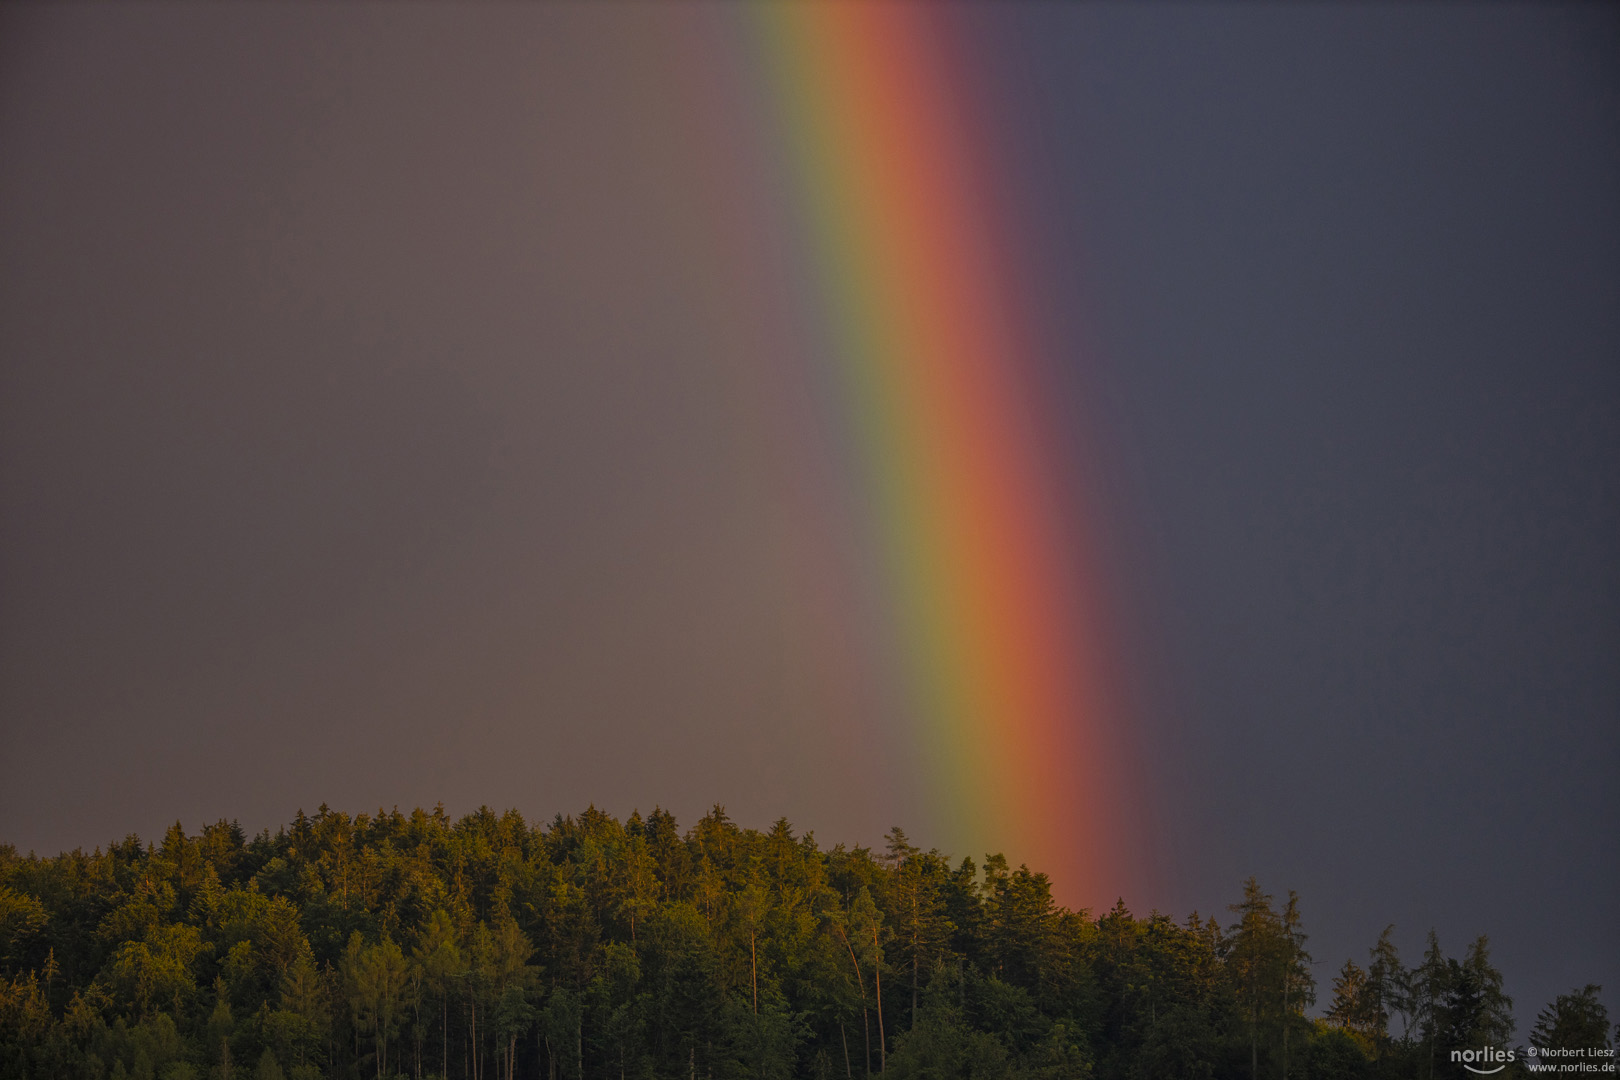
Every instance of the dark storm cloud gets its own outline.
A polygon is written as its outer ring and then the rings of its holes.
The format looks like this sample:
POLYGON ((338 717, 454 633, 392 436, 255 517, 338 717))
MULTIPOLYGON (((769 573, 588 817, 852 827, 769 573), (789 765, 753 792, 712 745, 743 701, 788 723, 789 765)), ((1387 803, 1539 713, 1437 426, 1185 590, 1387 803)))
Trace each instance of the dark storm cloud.
POLYGON ((1620 652, 1620 199, 1615 19, 1594 9, 1317 8, 1043 9, 1023 29, 1059 189, 1068 193, 1076 256, 1088 269, 1074 304, 1087 312, 1128 451, 1120 464, 1141 509, 1141 595, 1161 597, 1144 635, 1176 685, 1159 688, 1154 737, 1185 798, 1169 820, 1184 891, 1171 909, 1226 902, 1210 885, 1257 873, 1271 889, 1297 888, 1317 911, 1315 953, 1334 969, 1394 920, 1409 951, 1432 924, 1450 951, 1489 931, 1525 1017, 1587 972, 1614 988, 1620 944, 1606 915, 1620 899, 1615 831, 1620 652))

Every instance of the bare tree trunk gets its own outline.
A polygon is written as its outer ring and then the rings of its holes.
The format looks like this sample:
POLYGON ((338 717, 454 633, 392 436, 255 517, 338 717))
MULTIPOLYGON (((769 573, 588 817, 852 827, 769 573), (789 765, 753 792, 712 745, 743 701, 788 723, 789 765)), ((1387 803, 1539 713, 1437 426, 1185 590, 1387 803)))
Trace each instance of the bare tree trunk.
POLYGON ((846 1076, 849 1080, 853 1080, 852 1071, 847 1042, 847 1036, 844 1023, 840 1021, 840 1030, 846 1067, 846 1076))
POLYGON ((1258 1075, 1257 1060, 1257 1037, 1259 1010, 1258 997, 1259 986, 1258 961, 1256 954, 1257 946, 1251 946, 1251 964, 1253 969, 1250 974, 1251 982, 1251 1080, 1257 1080, 1258 1075))
POLYGON ((873 928, 874 950, 874 974, 879 1032, 880 1074, 886 1072, 886 1044, 881 1003, 881 954, 879 950, 877 929, 874 924, 873 928))
POLYGON ((755 931, 751 929, 750 934, 751 974, 753 1001, 753 1012, 757 1015, 758 1011, 757 988, 757 969, 756 936, 755 931))
POLYGON ((912 993, 911 1014, 911 1027, 915 1029, 918 1006, 919 929, 920 914, 917 888, 912 889, 913 909, 913 916, 911 941, 912 947, 912 966, 911 989, 912 993))
POLYGON ((1256 1011, 1251 1020, 1251 1080, 1257 1080, 1258 1073, 1257 1062, 1257 1028, 1258 1020, 1256 1011))
POLYGON ((865 1032, 865 1056, 863 1060, 863 1072, 869 1074, 870 1070, 870 1052, 871 1046, 869 1012, 866 1003, 864 988, 864 980, 858 962, 848 938, 841 926, 838 926, 839 933, 846 945, 846 949, 851 958, 863 1004, 863 1028, 865 1032))
POLYGON ((1282 1048, 1282 1080, 1287 1080, 1288 1072, 1289 1017, 1288 1004, 1288 996, 1291 982, 1289 973, 1285 967, 1283 979, 1282 1020, 1283 1029, 1282 1048))

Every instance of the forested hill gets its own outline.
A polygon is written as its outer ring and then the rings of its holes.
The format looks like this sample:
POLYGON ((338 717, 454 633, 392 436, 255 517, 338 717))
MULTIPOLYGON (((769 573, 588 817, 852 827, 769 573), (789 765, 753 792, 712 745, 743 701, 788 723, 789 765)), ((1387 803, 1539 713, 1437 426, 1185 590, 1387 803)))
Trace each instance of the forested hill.
MULTIPOLYGON (((1454 960, 1436 945, 1409 971, 1384 935, 1363 966, 1346 963, 1331 990, 1327 1020, 1306 1017, 1317 996, 1298 898, 1275 904, 1251 879, 1224 918, 1135 916, 1120 905, 1098 916, 1054 906, 1046 876, 991 855, 982 866, 915 849, 897 828, 883 851, 822 847, 781 820, 766 833, 737 827, 718 807, 683 833, 665 811, 621 821, 594 809, 538 827, 485 809, 454 822, 441 810, 351 816, 326 809, 251 839, 225 821, 188 836, 177 823, 156 846, 131 837, 107 849, 41 858, 0 846, 0 1077, 129 1078, 497 1077, 594 1078, 958 1077, 1103 1078, 1462 1076, 1451 1049, 1510 1044, 1512 1019, 1483 937, 1454 960)), ((1547 1045, 1608 1043, 1607 1020, 1590 987, 1548 1007, 1533 1036, 1547 1045)))

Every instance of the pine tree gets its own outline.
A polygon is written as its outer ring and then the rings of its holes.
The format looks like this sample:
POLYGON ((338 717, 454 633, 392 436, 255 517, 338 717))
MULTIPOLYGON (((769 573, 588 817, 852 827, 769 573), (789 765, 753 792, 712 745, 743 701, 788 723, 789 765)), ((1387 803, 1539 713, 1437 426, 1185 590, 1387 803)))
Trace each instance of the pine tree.
POLYGON ((1385 927, 1376 943, 1369 951, 1370 962, 1367 971, 1368 988, 1378 1028, 1382 1033, 1376 1047, 1375 1060, 1381 1059, 1388 1048, 1390 1041, 1388 1026, 1391 1010, 1401 1014, 1403 1040, 1410 1035, 1412 1002, 1410 975, 1401 963, 1397 949, 1392 940, 1393 924, 1385 927))
MULTIPOLYGON (((663 811, 622 824, 595 808, 539 829, 485 808, 455 822, 441 811, 347 816, 328 809, 244 844, 237 829, 210 825, 199 839, 171 829, 160 848, 131 838, 96 853, 24 858, 0 844, 0 927, 8 971, 0 974, 0 1080, 76 1075, 192 1080, 199 1076, 385 1076, 404 1071, 511 1080, 539 1055, 550 1080, 629 1077, 962 1076, 1141 1080, 1368 1076, 1368 1053, 1390 1080, 1459 1075, 1448 1050, 1509 1039, 1512 1009, 1483 937, 1451 961, 1433 936, 1416 971, 1405 970, 1386 926, 1364 967, 1347 962, 1335 980, 1329 1027, 1304 1020, 1315 991, 1297 895, 1278 908, 1251 878, 1228 936, 1213 919, 1134 918, 1122 903, 1098 919, 1054 905, 1045 876, 995 856, 956 868, 892 830, 882 856, 860 847, 823 849, 779 819, 766 833, 734 825, 717 809, 683 834, 663 811), (396 1049, 402 1022, 411 1021, 413 1054, 396 1049), (436 1013, 441 1047, 430 1046, 436 1013)), ((1531 1039, 1547 1048, 1609 1042, 1608 1021, 1592 985, 1543 1009, 1531 1039)))
POLYGON ((1366 973, 1352 961, 1347 960, 1333 984, 1333 998, 1326 1015, 1330 1022, 1355 1036, 1370 1050, 1376 1041, 1378 1025, 1374 1008, 1376 998, 1366 973))
POLYGON ((413 950, 413 962, 421 972, 428 987, 439 999, 441 1016, 441 1075, 448 1076, 448 1006, 454 987, 464 968, 464 962, 457 944, 455 928, 448 913, 441 908, 434 910, 420 930, 417 943, 413 950))
POLYGON ((1478 1007, 1469 1020, 1470 1034, 1474 1040, 1500 1047, 1505 1046, 1511 1041, 1515 1027, 1512 999, 1503 991, 1504 981, 1501 972, 1490 963, 1488 937, 1482 933, 1469 947, 1462 966, 1464 979, 1478 993, 1478 1007))
POLYGON ((1282 924, 1272 905, 1272 898, 1262 890, 1253 876, 1244 883, 1244 899, 1229 909, 1240 918, 1230 929, 1227 941, 1227 970, 1242 1012, 1244 1029, 1248 1037, 1251 1080, 1259 1080, 1259 1050, 1263 1035, 1280 1009, 1282 924))
POLYGON ((1452 992, 1455 963, 1447 960, 1441 949, 1435 932, 1432 928, 1428 934, 1426 947, 1422 962, 1411 972, 1412 1008, 1412 1021, 1418 1033, 1425 1061, 1424 1076, 1433 1078, 1436 1050, 1443 1023, 1442 1008, 1452 992))
POLYGON ((1531 1044, 1542 1050, 1607 1049, 1611 1048, 1607 1009, 1597 998, 1602 986, 1588 983, 1584 988, 1559 996, 1539 1013, 1530 1037, 1531 1044))
POLYGON ((1280 964, 1282 1043, 1282 1077, 1287 1080, 1289 1061, 1290 1034, 1293 1029, 1309 1027, 1304 1017, 1304 1009, 1315 1003, 1315 983, 1311 968, 1311 956, 1303 947, 1307 936, 1303 931, 1297 896, 1291 889, 1280 922, 1281 937, 1278 943, 1280 964))
POLYGON ((285 1080, 285 1076, 275 1055, 270 1049, 266 1048, 261 1055, 253 1074, 253 1080, 285 1080))

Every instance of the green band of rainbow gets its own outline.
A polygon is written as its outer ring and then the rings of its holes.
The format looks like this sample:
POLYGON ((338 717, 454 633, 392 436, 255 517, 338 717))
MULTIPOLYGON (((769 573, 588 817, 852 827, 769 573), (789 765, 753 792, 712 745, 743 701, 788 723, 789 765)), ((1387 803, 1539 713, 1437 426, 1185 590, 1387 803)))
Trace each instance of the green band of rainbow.
POLYGON ((961 855, 999 849, 1053 875, 1062 898, 1094 903, 1112 899, 1093 892, 1118 882, 1140 841, 1124 826, 1123 715, 1106 677, 1102 607, 1086 587, 1095 570, 1083 519, 1051 447, 1073 443, 1056 437, 1040 390, 1039 320, 1020 284, 1028 272, 990 181, 985 140, 958 99, 950 31, 925 4, 783 3, 739 8, 754 75, 771 106, 739 111, 765 127, 790 175, 804 318, 819 327, 817 363, 833 368, 835 428, 850 440, 852 499, 881 553, 880 591, 899 666, 907 766, 919 771, 931 813, 930 838, 961 855))

